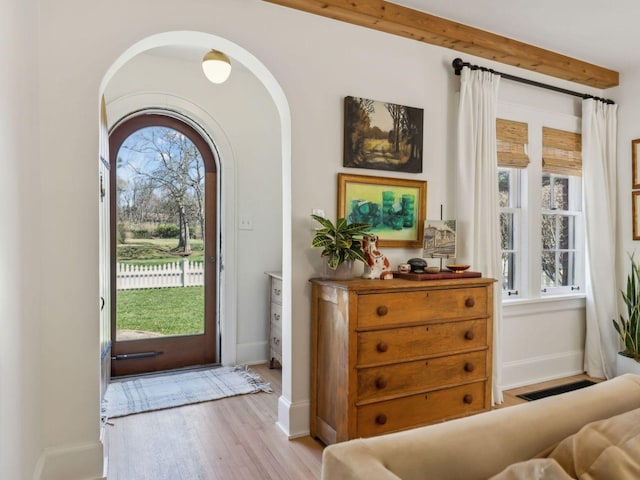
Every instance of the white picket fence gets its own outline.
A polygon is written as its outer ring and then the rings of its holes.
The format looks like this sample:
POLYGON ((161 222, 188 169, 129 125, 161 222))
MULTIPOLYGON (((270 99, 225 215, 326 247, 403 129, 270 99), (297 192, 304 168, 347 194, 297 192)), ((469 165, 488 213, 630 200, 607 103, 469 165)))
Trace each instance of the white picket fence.
POLYGON ((203 262, 193 262, 185 258, 180 261, 161 265, 151 265, 145 266, 116 263, 116 280, 117 290, 143 289, 156 288, 176 287, 199 286, 204 285, 204 267, 203 262))

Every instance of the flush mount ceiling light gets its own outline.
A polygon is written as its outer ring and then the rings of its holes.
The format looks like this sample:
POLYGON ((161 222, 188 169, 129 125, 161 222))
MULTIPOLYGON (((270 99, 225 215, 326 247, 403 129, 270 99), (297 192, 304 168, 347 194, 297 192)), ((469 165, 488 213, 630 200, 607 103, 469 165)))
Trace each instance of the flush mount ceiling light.
POLYGON ((205 75, 210 82, 218 84, 225 82, 228 78, 231 71, 230 59, 224 53, 214 50, 210 50, 204 57, 202 63, 202 67, 205 75))

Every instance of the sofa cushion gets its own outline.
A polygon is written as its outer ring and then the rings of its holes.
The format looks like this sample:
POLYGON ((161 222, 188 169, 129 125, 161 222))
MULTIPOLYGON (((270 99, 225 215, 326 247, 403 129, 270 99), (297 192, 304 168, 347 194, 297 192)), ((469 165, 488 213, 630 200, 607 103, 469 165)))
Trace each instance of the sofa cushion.
POLYGON ((583 480, 626 479, 640 479, 640 408, 603 420, 597 421, 587 425, 575 434, 568 437, 559 443, 548 457, 556 460, 571 477, 583 480))
POLYGON ((562 468, 556 460, 549 458, 540 458, 516 463, 508 467, 500 473, 490 478, 489 480, 573 480, 562 468))

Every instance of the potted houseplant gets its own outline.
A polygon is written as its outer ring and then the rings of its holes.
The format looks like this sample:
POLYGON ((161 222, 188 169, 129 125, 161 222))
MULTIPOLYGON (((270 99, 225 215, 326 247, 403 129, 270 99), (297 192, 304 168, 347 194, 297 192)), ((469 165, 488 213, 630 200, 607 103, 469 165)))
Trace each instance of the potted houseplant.
POLYGON ((626 290, 621 290, 621 294, 627 310, 627 320, 621 314, 619 321, 613 320, 613 324, 615 329, 618 334, 622 348, 617 357, 616 367, 618 375, 631 372, 640 374, 640 264, 634 260, 634 255, 630 255, 631 266, 631 270, 627 278, 626 290))
POLYGON ((321 255, 324 260, 324 278, 349 279, 353 277, 352 269, 354 261, 367 262, 363 252, 361 236, 372 226, 365 223, 354 223, 348 224, 345 218, 339 218, 335 225, 328 219, 312 214, 312 218, 322 226, 316 232, 311 246, 315 248, 323 248, 321 255))

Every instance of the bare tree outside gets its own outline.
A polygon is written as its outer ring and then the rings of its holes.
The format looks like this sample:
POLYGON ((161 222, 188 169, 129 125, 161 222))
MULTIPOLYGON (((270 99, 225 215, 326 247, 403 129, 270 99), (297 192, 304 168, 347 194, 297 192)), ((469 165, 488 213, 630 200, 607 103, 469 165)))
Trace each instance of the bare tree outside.
MULTIPOLYGON (((544 174, 542 178, 541 191, 541 206, 543 211, 541 219, 540 241, 542 249, 541 262, 541 288, 571 286, 575 281, 575 218, 570 212, 569 200, 571 183, 568 176, 544 174)), ((516 261, 514 254, 514 238, 515 233, 514 216, 508 209, 512 206, 512 176, 515 170, 504 168, 499 170, 498 175, 499 205, 502 210, 500 217, 502 252, 503 289, 510 290, 514 288, 516 261)))
POLYGON ((574 243, 573 232, 573 217, 565 214, 569 209, 569 179, 565 176, 560 176, 545 174, 542 178, 542 209, 548 211, 557 211, 557 213, 547 213, 542 215, 541 233, 542 251, 542 286, 567 286, 573 284, 574 278, 573 263, 572 259, 574 243))
POLYGON ((213 361, 209 348, 216 340, 216 295, 207 290, 208 285, 215 292, 216 227, 215 194, 215 159, 212 149, 198 131, 182 120, 165 115, 149 113, 130 118, 120 123, 110 134, 113 195, 111 200, 114 213, 112 273, 115 277, 113 297, 114 350, 119 356, 134 353, 140 348, 166 353, 156 360, 149 358, 146 363, 134 368, 152 369, 172 363, 171 356, 181 365, 185 362, 201 362, 203 351, 207 351, 209 361, 213 361), (148 342, 133 345, 130 341, 148 342))
POLYGON ((203 160, 196 146, 185 135, 171 128, 157 126, 144 128, 136 132, 126 139, 121 148, 118 160, 118 217, 121 222, 128 222, 135 227, 145 224, 157 225, 167 223, 175 223, 179 233, 177 246, 173 249, 175 253, 187 256, 191 254, 191 239, 195 230, 199 238, 204 238, 204 182, 205 174, 203 160))

